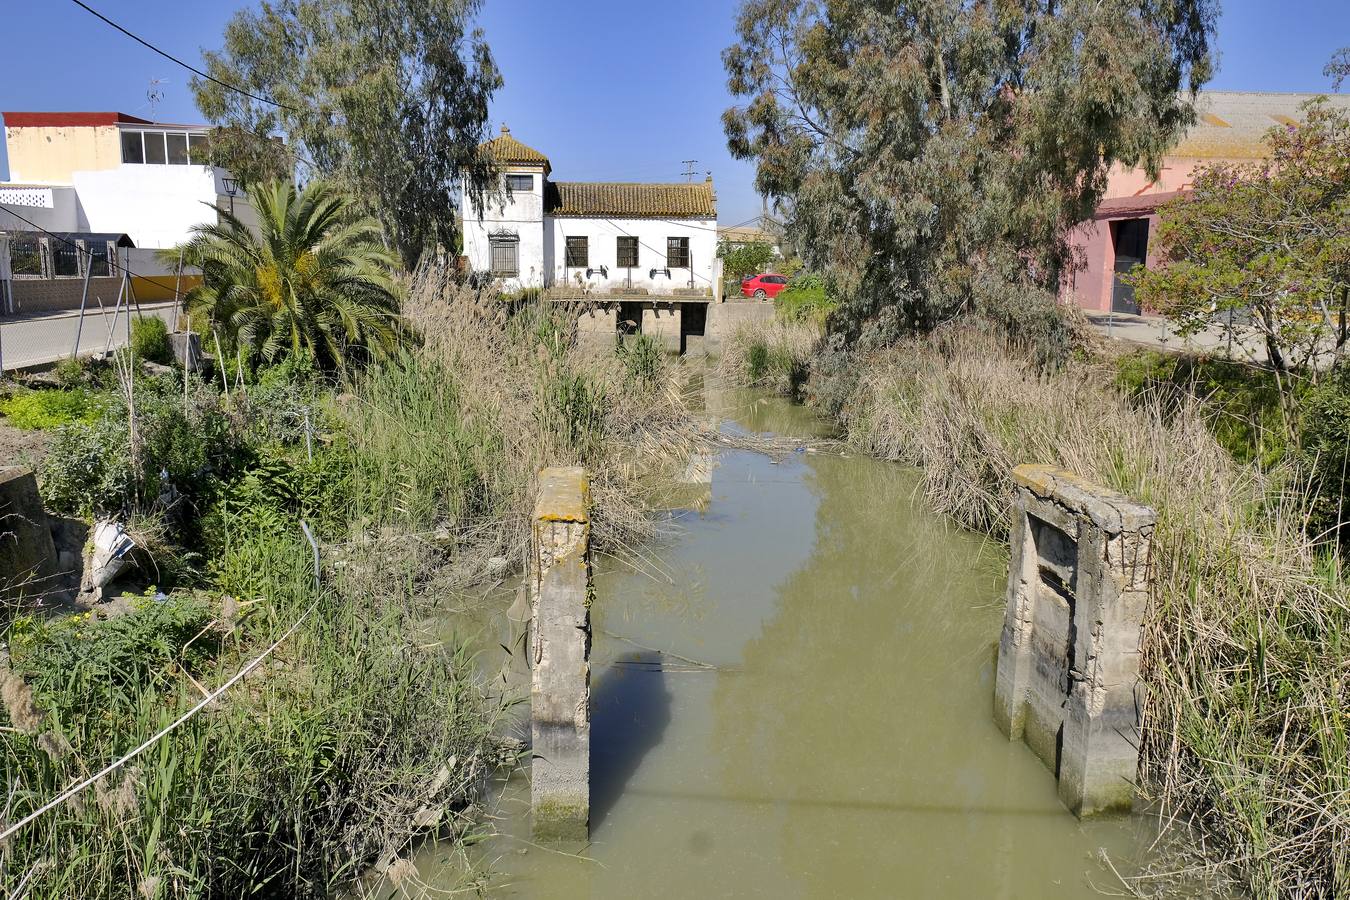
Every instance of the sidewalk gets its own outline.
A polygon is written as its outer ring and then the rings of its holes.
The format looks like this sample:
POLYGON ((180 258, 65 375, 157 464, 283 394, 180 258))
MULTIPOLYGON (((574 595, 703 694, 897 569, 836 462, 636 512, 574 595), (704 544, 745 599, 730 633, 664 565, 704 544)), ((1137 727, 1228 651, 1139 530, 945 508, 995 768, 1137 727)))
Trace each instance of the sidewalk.
MULTIPOLYGON (((111 335, 114 317, 112 309, 102 310, 96 306, 85 313, 81 327, 79 310, 16 315, 0 318, 0 359, 4 372, 51 363, 71 355, 79 335, 78 355, 88 355, 123 346, 129 342, 130 318, 124 308, 117 318, 116 333, 111 335)), ((162 317, 171 330, 175 324, 177 304, 171 301, 140 305, 141 315, 162 317)))
POLYGON ((1176 333, 1173 325, 1163 317, 1092 311, 1085 311, 1087 319, 1096 332, 1110 339, 1166 351, 1205 353, 1263 365, 1268 361, 1264 341, 1249 335, 1239 338, 1236 334, 1230 342, 1224 328, 1214 325, 1192 336, 1183 338, 1176 333))

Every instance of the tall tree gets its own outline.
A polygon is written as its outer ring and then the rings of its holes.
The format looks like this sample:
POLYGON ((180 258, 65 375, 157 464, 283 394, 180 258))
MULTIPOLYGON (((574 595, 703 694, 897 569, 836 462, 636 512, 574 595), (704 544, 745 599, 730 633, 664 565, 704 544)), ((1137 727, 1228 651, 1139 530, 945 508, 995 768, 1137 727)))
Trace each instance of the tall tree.
POLYGON ((298 192, 288 179, 253 186, 248 193, 259 220, 257 233, 231 213, 221 211, 219 223, 198 226, 184 250, 184 260, 202 269, 203 283, 189 291, 184 301, 193 318, 223 328, 229 338, 257 361, 275 362, 289 355, 305 353, 323 368, 342 369, 351 361, 384 355, 397 345, 403 327, 398 311, 398 289, 390 270, 398 261, 383 247, 378 222, 354 215, 346 198, 330 183, 317 179, 298 192))
POLYGON ((409 268, 434 244, 453 246, 456 232, 456 187, 463 172, 474 195, 480 198, 492 183, 492 162, 477 151, 486 136, 489 99, 503 82, 481 31, 470 26, 482 0, 266 0, 257 8, 238 11, 225 30, 223 50, 205 53, 208 73, 219 81, 193 79, 198 106, 213 123, 223 127, 219 162, 236 169, 245 180, 277 175, 278 159, 266 140, 279 135, 303 170, 335 180, 383 224, 386 234, 409 268))
POLYGON ((1015 298, 1050 299, 1070 258, 1067 232, 1093 212, 1114 163, 1157 170, 1166 149, 1194 119, 1193 94, 1211 73, 1210 42, 1216 10, 1213 0, 744 0, 737 22, 739 42, 723 54, 732 93, 747 100, 723 115, 732 154, 757 162, 757 187, 787 213, 789 232, 809 267, 829 272, 843 303, 834 325, 847 339, 884 343, 907 329, 926 327, 963 311, 1015 298))

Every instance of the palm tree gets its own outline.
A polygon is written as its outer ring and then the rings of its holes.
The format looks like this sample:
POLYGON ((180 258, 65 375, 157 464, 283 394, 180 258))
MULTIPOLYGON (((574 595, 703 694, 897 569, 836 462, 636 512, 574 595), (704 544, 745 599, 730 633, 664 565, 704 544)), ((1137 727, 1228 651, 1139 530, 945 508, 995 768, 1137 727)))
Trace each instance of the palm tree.
POLYGON ((393 277, 398 258, 384 247, 376 220, 355 217, 345 196, 327 181, 312 181, 300 192, 288 181, 270 181, 248 192, 259 222, 256 233, 232 213, 221 210, 218 223, 197 226, 183 253, 183 260, 202 269, 203 283, 189 291, 184 299, 189 313, 223 329, 226 336, 256 359, 271 363, 292 354, 308 353, 320 367, 344 369, 350 360, 385 355, 396 346, 404 329, 398 311, 399 288, 393 277))

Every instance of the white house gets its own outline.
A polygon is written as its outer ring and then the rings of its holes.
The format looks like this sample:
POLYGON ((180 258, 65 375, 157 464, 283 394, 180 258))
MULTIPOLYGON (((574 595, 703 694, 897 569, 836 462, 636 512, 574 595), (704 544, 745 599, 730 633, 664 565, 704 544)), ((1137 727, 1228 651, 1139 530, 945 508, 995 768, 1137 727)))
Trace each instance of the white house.
POLYGON ((548 157, 518 141, 505 126, 500 136, 483 145, 501 167, 507 196, 477 204, 464 192, 464 253, 471 269, 498 277, 508 292, 525 288, 577 288, 578 295, 711 297, 716 282, 717 258, 716 198, 711 180, 687 183, 562 182, 552 180, 548 157))
POLYGON ((4 112, 4 119, 10 178, 0 186, 0 228, 17 229, 27 227, 2 211, 11 205, 43 227, 62 232, 114 232, 127 234, 138 248, 169 248, 187 240, 194 225, 216 219, 214 208, 230 208, 247 213, 247 203, 228 174, 225 170, 207 165, 208 126, 158 123, 117 112, 4 112))
POLYGON ((81 293, 78 283, 89 261, 92 277, 110 277, 95 260, 74 248, 118 243, 120 261, 139 278, 134 279, 138 299, 169 299, 194 280, 191 274, 182 279, 158 258, 155 251, 187 242, 195 225, 218 220, 217 209, 231 209, 249 225, 257 218, 229 172, 207 164, 208 126, 158 123, 117 112, 3 112, 10 179, 0 183, 0 231, 10 234, 13 294, 20 312, 78 306, 81 293))

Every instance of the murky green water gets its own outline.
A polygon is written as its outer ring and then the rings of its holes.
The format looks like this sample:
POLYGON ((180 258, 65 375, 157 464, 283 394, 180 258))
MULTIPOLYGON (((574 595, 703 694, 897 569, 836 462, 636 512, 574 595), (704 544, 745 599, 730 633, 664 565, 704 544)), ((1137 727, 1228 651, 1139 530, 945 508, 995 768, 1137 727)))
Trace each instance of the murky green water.
MULTIPOLYGON (((1137 852, 1137 828, 1119 820, 1081 825, 1058 804, 1051 775, 1023 746, 1006 741, 991 720, 995 644, 1001 627, 1004 561, 999 548, 922 510, 913 472, 870 459, 799 453, 777 463, 757 454, 730 451, 719 458, 706 511, 682 518, 683 533, 642 566, 667 573, 665 582, 601 561, 594 617, 592 844, 579 859, 529 845, 528 782, 514 776, 494 803, 501 835, 482 846, 480 859, 495 871, 494 895, 531 898, 650 897, 852 897, 1075 898, 1099 896, 1091 885, 1116 886, 1096 855, 1104 847, 1120 866, 1137 852)), ((732 393, 725 405, 742 428, 811 436, 819 429, 809 413, 779 401, 732 393)), ((457 872, 437 873, 437 852, 429 848, 419 866, 430 883, 451 884, 457 872)))

